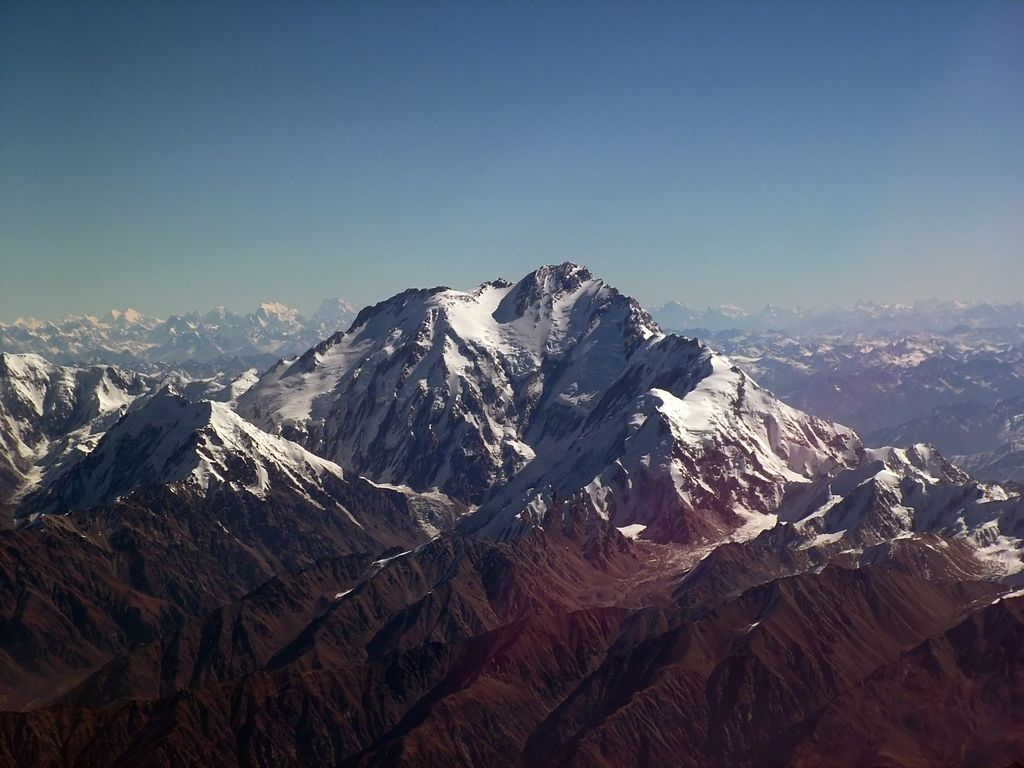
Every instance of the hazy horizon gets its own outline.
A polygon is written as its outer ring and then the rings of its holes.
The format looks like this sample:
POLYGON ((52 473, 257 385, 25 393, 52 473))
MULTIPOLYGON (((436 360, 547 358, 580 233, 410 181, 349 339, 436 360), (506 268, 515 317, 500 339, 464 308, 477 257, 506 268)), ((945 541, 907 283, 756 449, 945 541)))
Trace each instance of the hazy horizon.
POLYGON ((675 300, 690 306, 849 306, 857 300, 906 303, 929 296, 1007 304, 1021 299, 1024 263, 1024 7, 1021 3, 711 4, 407 5, 395 3, 245 5, 0 3, 0 318, 54 318, 131 306, 155 317, 224 305, 243 314, 272 299, 310 314, 324 297, 341 296, 361 307, 413 286, 468 287, 499 276, 516 279, 541 264, 574 260, 649 307, 675 300))
MULTIPOLYGON (((190 306, 167 313, 150 312, 143 307, 128 302, 95 310, 69 311, 50 316, 24 314, 13 317, 0 316, 0 324, 11 324, 20 319, 30 319, 42 321, 56 321, 68 316, 90 316, 101 319, 113 311, 123 312, 131 309, 150 318, 166 319, 171 316, 195 313, 204 314, 220 308, 239 315, 254 313, 264 304, 279 303, 307 318, 311 317, 319 308, 322 303, 338 299, 347 301, 357 310, 384 301, 397 294, 388 294, 363 303, 352 301, 344 295, 325 296, 306 307, 290 304, 272 296, 260 298, 248 306, 230 306, 222 303, 205 306, 190 306)), ((695 311, 702 311, 733 307, 752 315, 770 306, 786 309, 796 309, 825 312, 852 309, 861 304, 920 306, 933 303, 946 303, 961 302, 969 304, 989 304, 994 306, 1021 305, 1024 300, 993 301, 982 298, 944 297, 935 296, 921 297, 907 301, 883 302, 861 297, 849 302, 823 305, 784 304, 770 300, 758 305, 742 305, 736 302, 725 301, 713 304, 706 304, 676 299, 655 303, 644 301, 642 297, 632 296, 646 309, 656 309, 671 304, 677 304, 695 311)), ((424 289, 444 287, 456 290, 470 290, 477 285, 410 285, 405 288, 424 289)), ((501 278, 516 281, 525 275, 494 275, 490 280, 501 278)), ((595 273, 595 277, 602 278, 600 274, 595 273)))

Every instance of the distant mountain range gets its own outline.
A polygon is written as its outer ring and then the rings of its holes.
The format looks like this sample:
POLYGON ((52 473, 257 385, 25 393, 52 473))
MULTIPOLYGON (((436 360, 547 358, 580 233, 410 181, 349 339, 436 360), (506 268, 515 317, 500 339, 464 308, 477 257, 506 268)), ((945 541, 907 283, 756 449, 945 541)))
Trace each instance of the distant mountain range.
POLYGON ((746 332, 726 331, 708 334, 705 339, 712 347, 728 355, 756 380, 793 406, 849 425, 866 435, 925 416, 938 406, 972 401, 991 404, 1000 399, 1024 396, 1024 333, 1005 329, 961 330, 943 333, 808 335, 773 332, 746 332))
POLYGON ((313 317, 305 318, 296 310, 274 302, 261 304, 254 313, 240 315, 219 307, 204 314, 194 312, 161 320, 143 315, 133 310, 113 310, 103 317, 71 315, 55 322, 20 318, 9 324, 0 323, 0 352, 22 352, 38 354, 59 364, 93 363, 126 365, 165 364, 224 372, 229 368, 235 373, 249 366, 265 367, 278 358, 299 353, 326 336, 348 327, 356 314, 356 308, 341 298, 324 301, 313 317))
POLYGON ((851 307, 816 309, 767 305, 758 311, 750 312, 734 305, 727 304, 698 310, 677 302, 670 302, 650 309, 653 316, 664 329, 680 332, 713 332, 733 330, 750 331, 784 331, 808 334, 829 334, 858 332, 875 333, 905 333, 1022 326, 1024 322, 1024 303, 1002 304, 931 299, 907 304, 891 304, 860 302, 851 307))

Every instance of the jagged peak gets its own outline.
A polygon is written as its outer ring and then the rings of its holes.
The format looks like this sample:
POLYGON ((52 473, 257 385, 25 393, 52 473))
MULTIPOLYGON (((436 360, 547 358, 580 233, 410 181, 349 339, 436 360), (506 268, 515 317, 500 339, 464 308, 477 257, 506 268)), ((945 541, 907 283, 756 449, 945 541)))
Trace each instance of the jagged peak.
POLYGON ((560 264, 547 264, 532 271, 512 287, 509 296, 514 296, 517 303, 536 301, 545 296, 551 299, 579 290, 585 283, 595 283, 599 288, 605 285, 604 281, 596 280, 592 272, 585 266, 567 261, 560 264))
POLYGON ((117 325, 137 325, 150 320, 146 315, 130 307, 123 310, 115 308, 110 310, 107 316, 108 321, 117 325))
POLYGON ((559 264, 543 265, 525 277, 520 282, 532 282, 538 284, 545 283, 550 285, 554 288, 568 291, 575 290, 581 283, 594 280, 594 276, 588 267, 570 261, 566 261, 559 264))

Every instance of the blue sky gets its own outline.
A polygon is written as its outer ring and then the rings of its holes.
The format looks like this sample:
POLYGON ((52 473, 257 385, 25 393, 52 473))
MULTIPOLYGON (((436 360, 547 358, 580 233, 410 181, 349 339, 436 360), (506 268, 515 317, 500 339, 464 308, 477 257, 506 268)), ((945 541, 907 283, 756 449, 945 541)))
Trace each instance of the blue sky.
POLYGON ((130 305, 154 315, 225 304, 240 311, 272 298, 310 312, 327 295, 367 304, 409 286, 446 284, 464 288, 495 276, 518 277, 539 264, 575 259, 643 302, 829 305, 863 299, 894 301, 932 296, 1024 300, 1024 3, 626 2, 45 3, 0 1, 0 320, 27 313, 44 317, 130 305))

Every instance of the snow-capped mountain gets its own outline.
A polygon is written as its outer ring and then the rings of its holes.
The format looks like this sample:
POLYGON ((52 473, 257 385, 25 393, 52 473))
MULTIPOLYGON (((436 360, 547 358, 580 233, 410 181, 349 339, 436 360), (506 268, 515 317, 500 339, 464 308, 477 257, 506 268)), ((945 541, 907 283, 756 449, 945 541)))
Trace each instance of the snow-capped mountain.
POLYGON ((279 363, 239 400, 239 412, 262 427, 298 441, 312 451, 374 479, 424 490, 436 487, 453 497, 484 506, 477 521, 525 513, 537 517, 554 497, 579 496, 599 514, 622 524, 648 524, 652 536, 688 539, 714 536, 745 523, 750 515, 774 512, 787 483, 811 479, 856 462, 859 442, 850 430, 795 412, 762 390, 731 364, 696 341, 663 333, 638 304, 578 265, 544 266, 514 284, 499 279, 466 292, 448 289, 411 290, 362 311, 348 332, 334 335, 295 360, 279 363))
POLYGON ((148 375, 114 366, 67 366, 55 365, 34 354, 0 354, 0 506, 12 505, 30 492, 49 485, 93 450, 106 432, 131 408, 137 407, 162 388, 169 387, 192 400, 210 400, 230 405, 258 379, 257 370, 250 369, 235 376, 220 375, 196 379, 181 371, 173 370, 161 376, 148 375))
POLYGON ((10 324, 0 323, 0 352, 33 353, 61 362, 71 362, 84 359, 92 350, 103 349, 120 354, 133 355, 140 354, 151 345, 147 338, 160 324, 159 320, 145 316, 133 309, 121 310, 114 309, 102 317, 87 315, 69 315, 57 321, 44 321, 33 318, 19 318, 10 324))
POLYGON ((123 415, 133 401, 147 392, 153 384, 152 378, 111 366, 70 367, 53 365, 35 354, 0 354, 0 506, 12 503, 39 483, 49 482, 87 454, 97 443, 106 429, 123 415))
POLYGON ((506 525, 510 511, 524 510, 539 520, 553 501, 591 511, 644 538, 690 542, 716 541, 740 526, 750 533, 772 525, 786 489, 858 463, 861 443, 849 429, 796 412, 763 390, 726 359, 693 340, 658 335, 640 350, 572 433, 538 451, 538 458, 484 503, 474 525, 486 521, 485 530, 496 532, 506 525))
MULTIPOLYGON (((151 336, 152 346, 142 354, 146 360, 173 364, 185 362, 205 362, 227 357, 236 357, 246 360, 265 360, 266 356, 295 354, 321 338, 326 321, 324 315, 309 321, 295 310, 277 302, 268 302, 260 305, 254 313, 240 315, 219 307, 205 314, 194 313, 172 316, 155 329, 151 336)), ((328 316, 333 306, 335 321, 341 323, 355 316, 350 306, 341 299, 326 303, 320 310, 328 316)))
POLYGON ((316 312, 310 317, 306 327, 307 333, 314 336, 318 339, 323 339, 336 333, 346 330, 358 314, 359 308, 342 298, 325 299, 316 312))

